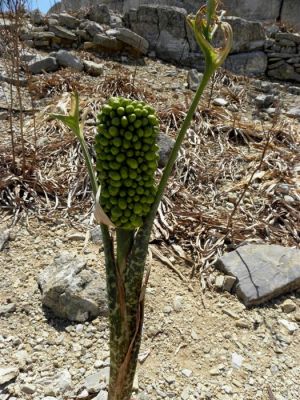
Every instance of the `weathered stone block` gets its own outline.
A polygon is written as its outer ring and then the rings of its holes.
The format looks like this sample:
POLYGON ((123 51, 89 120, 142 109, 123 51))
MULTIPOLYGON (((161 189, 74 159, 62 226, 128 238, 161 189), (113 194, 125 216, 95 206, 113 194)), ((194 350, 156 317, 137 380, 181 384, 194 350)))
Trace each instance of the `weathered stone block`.
POLYGON ((64 67, 68 67, 73 69, 77 71, 82 71, 84 67, 83 63, 81 62, 79 58, 75 56, 71 53, 65 50, 59 50, 56 54, 56 59, 59 65, 63 66, 64 67))
POLYGON ((300 82, 300 74, 296 72, 293 66, 285 62, 282 64, 277 68, 275 68, 270 70, 270 68, 267 73, 268 76, 274 78, 281 80, 289 81, 293 81, 300 82))
POLYGON ((55 58, 53 57, 37 57, 28 63, 28 67, 29 71, 33 74, 37 74, 45 72, 52 72, 57 70, 58 66, 55 58))
POLYGON ((267 57, 265 53, 261 51, 254 52, 234 54, 229 56, 224 64, 224 68, 225 68, 237 74, 240 74, 248 76, 255 76, 264 75, 266 71, 267 67, 267 57))
POLYGON ((216 266, 227 274, 236 277, 238 281, 235 289, 237 295, 247 307, 263 303, 277 296, 300 288, 300 250, 292 248, 288 248, 278 245, 264 245, 250 244, 241 247, 234 251, 223 256, 217 261, 216 266))
MULTIPOLYGON (((249 51, 259 50, 264 48, 265 38, 266 38, 265 31, 262 24, 260 22, 252 21, 248 21, 244 19, 237 17, 224 17, 224 21, 228 22, 231 26, 233 31, 233 45, 230 53, 237 53, 249 51)), ((221 45, 223 40, 223 35, 220 29, 217 33, 215 41, 219 45, 221 45)))
POLYGON ((88 14, 88 18, 93 21, 103 24, 109 25, 111 20, 110 12, 108 6, 104 4, 97 4, 93 6, 92 6, 88 14))
POLYGON ((300 2, 297 0, 298 1, 292 0, 284 0, 283 2, 281 16, 281 21, 290 25, 291 25, 298 30, 300 30, 300 2))
POLYGON ((70 40, 71 41, 76 41, 77 37, 75 33, 69 30, 68 29, 58 25, 53 26, 49 27, 49 31, 54 33, 57 37, 70 40))
POLYGON ((96 34, 93 39, 93 43, 94 43, 104 48, 115 51, 120 50, 122 47, 122 43, 116 39, 117 38, 111 36, 107 36, 104 34, 96 34))
POLYGON ((156 43, 158 39, 160 31, 159 26, 159 19, 157 10, 157 6, 150 6, 143 5, 136 10, 134 9, 129 11, 124 17, 127 26, 132 30, 138 34, 146 39, 149 43, 150 47, 152 50, 156 47, 156 43))
POLYGON ((80 21, 79 19, 74 17, 67 13, 61 13, 58 15, 58 19, 59 25, 61 25, 71 29, 74 29, 78 27, 80 23, 80 21))
POLYGON ((42 295, 42 303, 51 309, 56 316, 74 321, 82 322, 100 315, 107 315, 108 310, 106 296, 106 286, 105 279, 97 272, 87 267, 85 259, 74 254, 65 252, 54 258, 53 263, 50 265, 39 275, 38 282, 42 295))
POLYGON ((139 35, 130 30, 126 28, 119 28, 115 30, 114 36, 120 41, 131 46, 132 47, 143 54, 146 54, 148 50, 149 46, 149 45, 148 41, 139 35))
POLYGON ((227 15, 232 15, 237 16, 251 20, 269 20, 276 21, 280 14, 281 0, 268 0, 267 2, 259 0, 222 0, 222 7, 227 11, 227 15))
POLYGON ((92 37, 99 33, 103 33, 104 31, 103 27, 96 22, 92 21, 86 21, 79 25, 82 30, 84 30, 92 37))
POLYGON ((85 60, 83 61, 84 69, 89 75, 94 76, 99 76, 103 74, 104 68, 103 64, 96 63, 92 61, 85 60))

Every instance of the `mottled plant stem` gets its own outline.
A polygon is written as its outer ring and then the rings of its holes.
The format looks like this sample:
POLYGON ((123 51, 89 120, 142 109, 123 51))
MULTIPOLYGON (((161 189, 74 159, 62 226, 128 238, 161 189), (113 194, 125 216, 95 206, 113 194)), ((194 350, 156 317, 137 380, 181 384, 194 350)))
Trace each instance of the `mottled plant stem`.
POLYGON ((144 314, 144 303, 143 282, 145 264, 148 250, 148 245, 154 219, 162 196, 163 190, 172 171, 178 152, 197 107, 201 96, 210 78, 214 71, 208 70, 204 73, 202 81, 196 93, 191 106, 180 130, 178 136, 162 178, 160 182, 155 202, 143 226, 138 231, 135 238, 127 231, 117 229, 117 263, 114 269, 115 273, 108 271, 116 280, 107 282, 114 285, 115 297, 111 311, 111 340, 110 344, 111 358, 111 368, 108 400, 130 400, 141 340, 141 336, 144 314))
MULTIPOLYGON (((106 252, 107 289, 109 300, 110 338, 110 376, 108 400, 130 400, 137 362, 138 352, 139 352, 144 311, 144 300, 141 296, 142 281, 144 273, 144 264, 136 265, 133 266, 129 260, 134 242, 134 231, 129 231, 118 229, 116 230, 117 252, 117 258, 115 261, 111 252, 106 252)), ((105 242, 110 244, 112 249, 112 242, 104 227, 105 242)))

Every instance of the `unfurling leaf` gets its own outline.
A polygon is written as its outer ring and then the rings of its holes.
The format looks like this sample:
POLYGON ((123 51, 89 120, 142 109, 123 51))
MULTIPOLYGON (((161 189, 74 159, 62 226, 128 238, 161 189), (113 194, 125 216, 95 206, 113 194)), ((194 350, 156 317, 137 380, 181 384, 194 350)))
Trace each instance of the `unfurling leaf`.
POLYGON ((217 0, 208 1, 208 5, 201 7, 195 16, 190 15, 186 18, 202 51, 205 57, 206 63, 206 67, 212 70, 215 70, 222 65, 231 50, 233 39, 233 34, 231 26, 227 23, 222 21, 220 17, 218 17, 216 12, 217 0), (224 44, 221 48, 216 48, 210 43, 215 32, 219 28, 223 31, 224 44))

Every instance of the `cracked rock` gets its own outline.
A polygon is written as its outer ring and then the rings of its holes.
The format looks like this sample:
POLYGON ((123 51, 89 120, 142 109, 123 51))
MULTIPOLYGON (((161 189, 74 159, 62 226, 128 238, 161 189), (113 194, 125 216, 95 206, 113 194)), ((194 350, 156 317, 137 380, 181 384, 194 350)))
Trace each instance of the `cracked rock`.
POLYGON ((12 367, 0 367, 0 385, 6 384, 14 379, 18 376, 19 372, 18 368, 12 367))
POLYGON ((106 285, 105 280, 98 272, 87 268, 87 264, 84 258, 68 252, 62 252, 59 256, 55 257, 53 263, 46 268, 39 276, 38 281, 39 286, 42 296, 42 304, 49 307, 56 316, 73 321, 83 322, 101 315, 107 315, 106 285))
POLYGON ((251 306, 263 303, 280 295, 300 288, 300 270, 299 265, 300 255, 300 251, 297 249, 285 247, 278 245, 269 245, 249 244, 240 248, 223 256, 217 261, 216 266, 224 272, 237 278, 237 283, 235 287, 236 294, 246 306, 251 306))

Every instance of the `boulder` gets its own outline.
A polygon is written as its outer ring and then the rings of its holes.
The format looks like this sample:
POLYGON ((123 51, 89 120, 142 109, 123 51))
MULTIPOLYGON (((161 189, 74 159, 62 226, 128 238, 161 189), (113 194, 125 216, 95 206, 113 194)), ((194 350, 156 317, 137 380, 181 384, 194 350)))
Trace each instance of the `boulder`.
POLYGON ((97 22, 101 24, 109 25, 111 20, 110 12, 108 6, 103 4, 95 4, 97 5, 91 7, 88 14, 88 18, 93 21, 97 22))
POLYGON ((88 34, 86 30, 81 29, 77 29, 76 32, 77 35, 80 40, 84 42, 87 41, 89 41, 91 38, 92 37, 88 34))
POLYGON ((77 71, 81 71, 85 68, 83 64, 78 57, 75 56, 71 53, 65 50, 59 50, 56 54, 56 59, 59 65, 64 67, 68 67, 73 69, 77 71))
POLYGON ((66 28, 63 27, 59 25, 52 25, 54 26, 49 26, 49 31, 54 33, 56 37, 63 39, 66 39, 72 41, 76 41, 77 37, 75 33, 66 28))
MULTIPOLYGON (((265 37, 265 31, 263 26, 260 22, 254 21, 248 21, 244 19, 237 17, 232 16, 224 18, 224 21, 228 22, 231 26, 233 31, 233 45, 230 53, 237 53, 264 49, 265 37)), ((217 45, 221 45, 223 40, 223 36, 222 32, 218 29, 215 40, 217 45)))
POLYGON ((296 118, 300 119, 300 108, 299 106, 297 107, 293 107, 288 110, 286 114, 288 116, 292 118, 296 118))
MULTIPOLYGON (((192 32, 186 21, 187 11, 182 8, 157 5, 143 5, 136 9, 129 10, 124 17, 125 25, 134 32, 146 39, 149 43, 149 47, 150 51, 154 51, 159 58, 165 60, 199 68, 203 63, 203 58, 192 32)), ((259 50, 264 48, 265 38, 265 32, 263 27, 259 22, 251 21, 236 17, 227 17, 226 19, 232 26, 234 34, 234 43, 231 52, 235 54, 241 52, 245 54, 249 51, 259 50)), ((238 64, 233 71, 242 74, 246 71, 250 70, 250 75, 263 74, 266 69, 266 59, 263 52, 256 52, 248 56, 243 56, 236 60, 238 64), (252 56, 256 58, 252 64, 252 56)), ((218 33, 215 39, 216 46, 220 45, 223 39, 222 34, 218 33)))
POLYGON ((122 43, 112 36, 108 36, 104 34, 96 34, 93 39, 93 43, 99 46, 109 50, 116 51, 121 49, 122 47, 122 43))
POLYGON ((122 27, 123 25, 122 17, 118 15, 114 14, 112 14, 111 17, 110 26, 112 27, 119 28, 117 27, 122 27))
POLYGON ((133 31, 139 35, 143 37, 149 42, 150 48, 152 50, 156 49, 156 44, 159 37, 160 32, 159 25, 159 19, 157 10, 157 6, 146 5, 142 5, 137 9, 132 9, 127 12, 124 16, 125 25, 133 31))
MULTIPOLYGON (((281 0, 268 0, 268 4, 266 7, 265 3, 260 0, 222 0, 222 9, 226 10, 227 15, 237 16, 251 20, 265 20, 276 21, 280 14, 281 0)), ((194 13, 198 10, 200 6, 204 5, 207 1, 203 0, 196 2, 192 0, 165 0, 163 5, 184 8, 189 13, 194 13)), ((142 5, 150 3, 153 5, 161 4, 161 0, 151 0, 151 2, 144 0, 126 0, 123 6, 123 10, 127 12, 142 5)), ((290 3, 296 2, 298 0, 289 0, 290 3)), ((285 3, 288 0, 284 0, 285 3)), ((294 17, 297 15, 297 12, 294 17)), ((69 0, 62 0, 67 1, 69 0)))
POLYGON ((300 95, 300 87, 298 86, 289 86, 288 88, 288 92, 295 95, 300 95))
POLYGON ((103 33, 104 31, 103 27, 96 22, 92 21, 84 21, 80 26, 81 29, 84 30, 92 37, 99 33, 103 33))
POLYGON ((139 35, 130 30, 126 28, 120 28, 113 30, 115 31, 114 36, 115 37, 120 41, 130 46, 137 51, 143 54, 146 54, 148 50, 149 46, 149 45, 148 41, 139 35))
POLYGON ((33 74, 39 74, 45 72, 52 72, 57 70, 58 68, 57 61, 56 63, 56 58, 52 57, 41 57, 39 56, 34 59, 28 63, 28 70, 33 74))
POLYGON ((275 96, 272 94, 259 94, 254 100, 254 101, 256 105, 259 109, 265 109, 271 106, 273 103, 275 99, 275 96))
POLYGON ((188 59, 189 53, 189 45, 186 39, 181 38, 177 38, 168 31, 162 31, 157 42, 156 48, 155 50, 158 57, 166 61, 177 62, 181 64, 186 64, 186 60, 188 59))
POLYGON ((230 55, 226 60, 224 64, 224 68, 229 70, 234 73, 249 76, 257 76, 264 75, 266 71, 267 67, 267 57, 265 53, 261 51, 254 51, 254 52, 234 54, 230 55))
POLYGON ((175 7, 169 7, 159 6, 157 10, 159 25, 159 36, 156 45, 155 50, 158 57, 167 61, 175 61, 184 64, 185 60, 188 56, 190 48, 186 33, 187 26, 186 19, 187 13, 184 9, 175 7))
POLYGON ((45 31, 31 31, 30 33, 29 31, 30 39, 37 40, 48 40, 48 41, 55 37, 55 34, 53 32, 45 31))
POLYGON ((92 62, 94 61, 83 60, 84 69, 89 75, 94 76, 99 76, 103 74, 104 68, 103 64, 92 62))
MULTIPOLYGON (((265 20, 276 21, 280 14, 280 9, 282 0, 268 0, 267 5, 265 1, 258 0, 222 0, 222 8, 226 10, 228 15, 238 16, 244 18, 251 20, 265 20)), ((290 1, 296 1, 292 0, 290 1)))
POLYGON ((58 19, 59 25, 63 26, 70 29, 74 29, 78 27, 80 23, 80 21, 79 19, 74 17, 67 13, 62 13, 58 15, 58 19))
POLYGON ((18 368, 14 367, 0 367, 0 385, 3 385, 13 380, 18 376, 19 372, 18 368))
POLYGON ((14 303, 10 303, 8 304, 3 305, 1 306, 0 304, 0 316, 10 314, 8 313, 12 313, 16 311, 16 304, 14 303))
POLYGON ((44 17, 42 13, 37 9, 34 9, 30 14, 30 20, 33 25, 42 25, 44 22, 44 17))
MULTIPOLYGON (((164 0, 163 3, 166 6, 183 8, 189 13, 194 13, 198 10, 200 6, 204 5, 206 1, 204 0, 200 0, 196 3, 195 0, 164 0)), ((153 0, 149 1, 145 0, 126 0, 123 4, 123 11, 126 12, 131 9, 136 8, 138 8, 142 3, 142 5, 150 3, 153 5, 159 5, 162 3, 161 0, 153 0)))
POLYGON ((268 76, 279 80, 292 81, 300 82, 300 74, 296 72, 292 65, 289 64, 285 62, 281 62, 276 68, 269 69, 267 72, 268 76))
POLYGON ((299 1, 291 0, 284 0, 283 3, 281 13, 281 22, 285 23, 292 26, 297 30, 300 31, 300 17, 299 19, 300 13, 300 3, 299 1))
POLYGON ((166 166, 169 157, 173 147, 175 143, 175 140, 167 135, 163 133, 160 133, 157 138, 157 144, 159 148, 159 159, 158 164, 160 168, 162 168, 166 166))
POLYGON ((249 244, 241 247, 236 250, 225 255, 217 260, 216 266, 221 270, 227 274, 237 278, 237 283, 235 287, 236 294, 243 303, 247 306, 251 306, 261 304, 278 296, 300 288, 300 249, 288 248, 278 245, 269 245, 249 244))
POLYGON ((97 224, 94 228, 90 229, 89 234, 90 239, 92 242, 93 243, 97 244, 101 243, 103 239, 102 236, 102 231, 100 226, 98 225, 97 224))
POLYGON ((58 317, 74 321, 83 322, 101 315, 107 315, 108 311, 106 296, 106 288, 105 278, 95 271, 87 267, 87 263, 84 258, 68 252, 62 252, 59 256, 55 257, 52 264, 39 274, 38 283, 42 296, 42 303, 47 307, 58 317))
POLYGON ((190 47, 187 35, 187 26, 186 19, 187 13, 184 9, 176 7, 171 7, 159 5, 143 5, 136 10, 130 10, 124 17, 126 26, 139 35, 146 39, 149 43, 149 49, 155 52, 158 57, 164 60, 172 62, 173 61, 186 64, 189 57, 190 47))
POLYGON ((57 18, 52 17, 48 17, 48 20, 47 21, 48 27, 59 25, 58 19, 58 15, 57 18))

